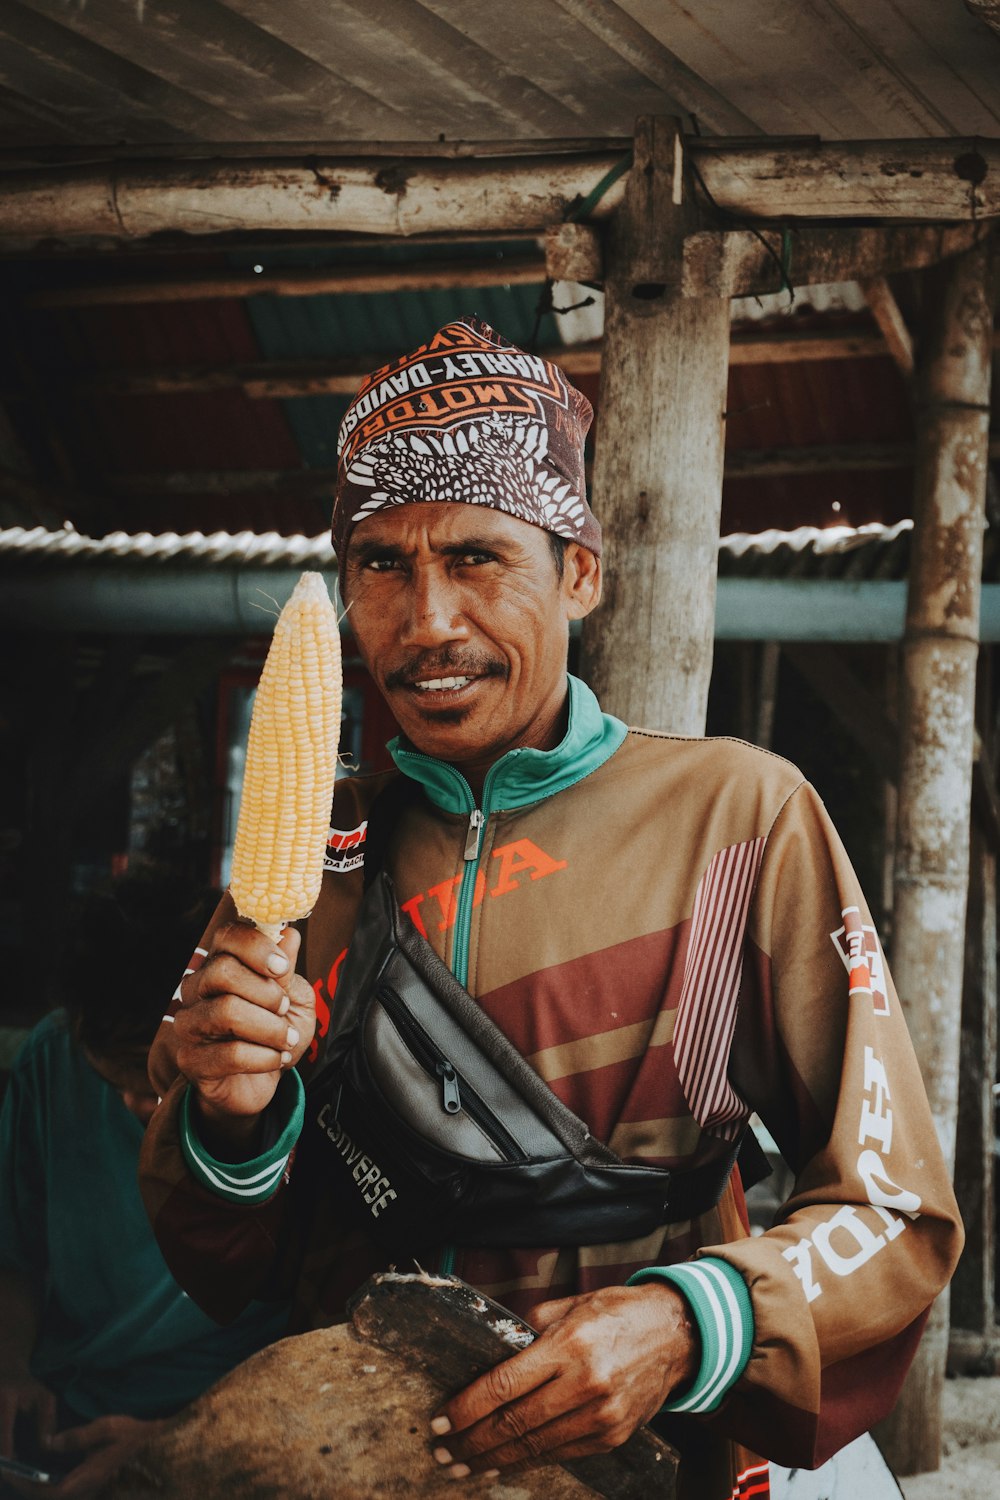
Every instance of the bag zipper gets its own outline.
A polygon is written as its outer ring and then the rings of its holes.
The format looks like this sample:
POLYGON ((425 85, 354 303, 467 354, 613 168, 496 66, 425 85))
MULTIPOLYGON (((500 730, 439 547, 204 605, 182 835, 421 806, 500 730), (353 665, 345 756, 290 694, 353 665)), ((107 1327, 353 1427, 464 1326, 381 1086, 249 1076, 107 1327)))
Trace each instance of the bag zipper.
POLYGON ((440 1082, 442 1108, 449 1114, 456 1114, 463 1109, 511 1160, 525 1160, 526 1154, 497 1118, 478 1097, 469 1083, 460 1076, 453 1063, 437 1046, 400 998, 390 989, 383 987, 376 992, 375 1000, 387 1011, 411 1052, 427 1074, 440 1082))

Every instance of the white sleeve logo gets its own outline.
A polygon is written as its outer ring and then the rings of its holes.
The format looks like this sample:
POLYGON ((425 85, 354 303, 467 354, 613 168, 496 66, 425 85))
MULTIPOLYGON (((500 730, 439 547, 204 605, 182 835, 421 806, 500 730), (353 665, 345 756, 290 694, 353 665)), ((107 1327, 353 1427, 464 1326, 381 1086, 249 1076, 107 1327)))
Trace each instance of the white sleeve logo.
POLYGON ((849 974, 849 993, 851 997, 869 997, 875 1015, 889 1015, 889 1006, 882 952, 875 928, 862 922, 859 907, 851 906, 843 910, 844 925, 830 935, 849 974))
POLYGON ((843 1205, 825 1222, 816 1226, 810 1235, 783 1251, 810 1302, 820 1296, 824 1288, 813 1272, 813 1252, 829 1272, 844 1278, 865 1264, 905 1230, 905 1220, 919 1216, 921 1197, 892 1181, 882 1157, 891 1149, 893 1122, 890 1091, 884 1066, 871 1047, 864 1047, 864 1090, 857 1142, 862 1149, 855 1164, 869 1204, 885 1227, 878 1233, 854 1205, 843 1205))

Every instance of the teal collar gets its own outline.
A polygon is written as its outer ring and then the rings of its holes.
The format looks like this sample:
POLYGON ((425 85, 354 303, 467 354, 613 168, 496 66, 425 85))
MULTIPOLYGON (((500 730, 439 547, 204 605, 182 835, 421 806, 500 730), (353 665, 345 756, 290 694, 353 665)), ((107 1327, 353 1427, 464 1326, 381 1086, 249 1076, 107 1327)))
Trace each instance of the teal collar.
MULTIPOLYGON (((541 801, 587 777, 615 753, 628 733, 625 723, 603 712, 590 688, 570 674, 568 678, 569 712, 567 732, 561 743, 546 752, 531 748, 512 749, 490 768, 485 779, 482 811, 487 814, 501 810, 511 810, 541 801)), ((451 765, 411 749, 397 736, 387 746, 399 770, 422 785, 433 804, 449 813, 468 814, 475 810, 475 800, 465 777, 451 765)))

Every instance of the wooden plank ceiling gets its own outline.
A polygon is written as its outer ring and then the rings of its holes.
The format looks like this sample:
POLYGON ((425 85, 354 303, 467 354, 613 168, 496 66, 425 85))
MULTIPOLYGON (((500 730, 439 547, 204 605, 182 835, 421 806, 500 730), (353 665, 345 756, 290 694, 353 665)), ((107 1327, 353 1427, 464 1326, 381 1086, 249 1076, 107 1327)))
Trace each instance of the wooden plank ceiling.
POLYGON ((78 145, 157 146, 228 142, 511 140, 629 135, 639 113, 694 115, 705 134, 818 134, 830 139, 995 135, 1000 121, 1000 41, 984 17, 996 13, 987 0, 701 0, 506 0, 340 0, 11 0, 0 0, 0 144, 12 149, 78 145))

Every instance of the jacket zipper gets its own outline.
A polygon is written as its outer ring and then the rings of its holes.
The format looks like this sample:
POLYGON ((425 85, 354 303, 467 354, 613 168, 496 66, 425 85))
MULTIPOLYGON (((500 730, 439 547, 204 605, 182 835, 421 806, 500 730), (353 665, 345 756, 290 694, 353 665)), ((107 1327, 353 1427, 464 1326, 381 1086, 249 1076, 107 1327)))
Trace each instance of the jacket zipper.
MULTIPOLYGON (((489 797, 495 772, 502 762, 498 762, 487 774, 484 781, 481 808, 477 808, 471 789, 465 778, 452 767, 453 774, 463 790, 468 820, 463 858, 464 862, 463 874, 458 894, 451 970, 461 984, 466 987, 468 972, 469 941, 471 929, 471 921, 483 828, 490 814, 489 797)), ((442 1250, 438 1266, 438 1274, 445 1276, 453 1275, 456 1259, 456 1246, 447 1244, 442 1250)), ((516 750, 508 753, 517 754, 516 750)))
POLYGON ((392 1020, 408 1048, 430 1078, 440 1081, 442 1109, 449 1114, 458 1114, 463 1108, 489 1138, 502 1150, 509 1160, 525 1160, 526 1154, 491 1111, 484 1105, 475 1092, 412 1014, 401 999, 390 989, 381 987, 376 997, 392 1020))
MULTIPOLYGON (((455 773, 462 782, 468 794, 469 807, 464 852, 465 863, 461 883, 459 887, 453 948, 452 971, 463 986, 467 986, 469 951, 472 917, 483 829, 494 810, 491 805, 491 792, 495 774, 503 762, 498 762, 487 774, 484 781, 481 808, 476 807, 471 790, 459 772, 455 773)), ((518 755, 518 750, 509 752, 509 756, 518 755)))

